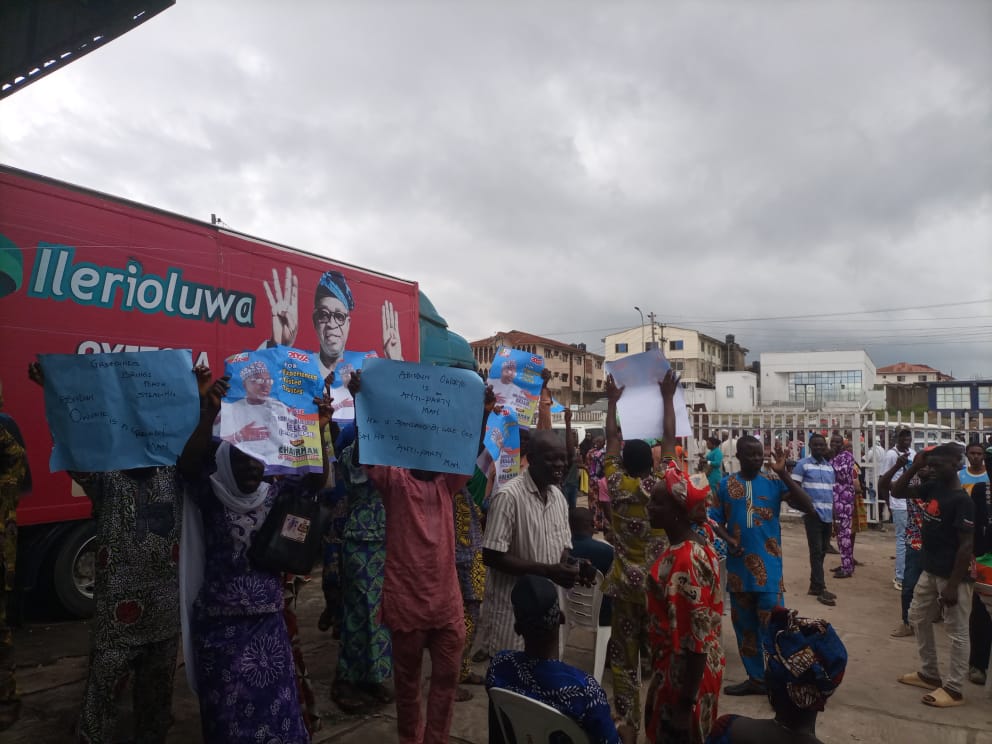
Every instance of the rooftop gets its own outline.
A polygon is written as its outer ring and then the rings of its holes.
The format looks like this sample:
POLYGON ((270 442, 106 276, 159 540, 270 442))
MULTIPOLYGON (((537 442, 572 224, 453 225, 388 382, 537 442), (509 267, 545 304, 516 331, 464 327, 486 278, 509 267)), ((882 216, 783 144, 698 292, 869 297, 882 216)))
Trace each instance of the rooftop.
POLYGON ((891 365, 877 368, 876 373, 879 374, 936 374, 939 380, 949 380, 953 378, 928 365, 916 363, 899 362, 891 365))
POLYGON ((516 346, 528 344, 536 346, 546 346, 574 353, 586 354, 592 357, 602 358, 602 355, 583 349, 576 345, 517 330, 513 330, 505 332, 499 332, 487 338, 471 341, 469 346, 476 347, 483 347, 493 345, 498 342, 505 345, 516 346))

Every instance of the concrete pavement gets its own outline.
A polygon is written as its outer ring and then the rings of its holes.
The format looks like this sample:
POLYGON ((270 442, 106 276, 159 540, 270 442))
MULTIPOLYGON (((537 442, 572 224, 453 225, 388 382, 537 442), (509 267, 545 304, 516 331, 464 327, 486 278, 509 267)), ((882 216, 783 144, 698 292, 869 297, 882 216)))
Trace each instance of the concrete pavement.
MULTIPOLYGON (((820 718, 818 734, 827 743, 874 742, 897 744, 992 744, 992 703, 979 687, 968 685, 966 706, 940 711, 919 703, 923 691, 898 684, 895 678, 918 667, 914 639, 891 639, 888 634, 899 620, 899 595, 891 586, 895 542, 891 530, 858 535, 856 555, 864 564, 853 579, 833 582, 830 587, 838 596, 837 607, 824 607, 805 594, 808 572, 805 534, 799 521, 786 521, 783 531, 787 589, 786 602, 804 615, 822 617, 832 622, 848 648, 849 660, 845 680, 820 718)), ((85 680, 88 631, 86 622, 32 624, 16 634, 19 683, 24 697, 22 721, 0 736, 1 744, 36 744, 72 741, 71 732, 85 680)), ((315 737, 314 742, 396 742, 393 705, 372 716, 345 716, 328 701, 336 656, 336 642, 315 627, 323 602, 316 580, 303 590, 299 610, 305 653, 324 713, 323 728, 315 737)), ((170 744, 194 744, 201 741, 197 705, 186 685, 182 668, 176 675, 174 702, 175 723, 169 737, 170 744)), ((488 741, 486 697, 483 688, 474 688, 475 699, 457 705, 451 741, 480 743, 488 741)), ((584 668, 591 668, 593 636, 578 630, 570 637, 565 660, 584 668)), ((769 717, 770 709, 765 699, 723 697, 720 712, 769 717)), ((728 616, 723 632, 727 659, 725 682, 736 682, 744 678, 728 616)), ((123 701, 119 739, 128 738, 130 716, 123 701)), ((938 629, 941 657, 946 665, 947 641, 938 629)), ((837 556, 827 556, 828 569, 837 563, 837 556)), ((603 679, 609 692, 609 673, 603 679)))

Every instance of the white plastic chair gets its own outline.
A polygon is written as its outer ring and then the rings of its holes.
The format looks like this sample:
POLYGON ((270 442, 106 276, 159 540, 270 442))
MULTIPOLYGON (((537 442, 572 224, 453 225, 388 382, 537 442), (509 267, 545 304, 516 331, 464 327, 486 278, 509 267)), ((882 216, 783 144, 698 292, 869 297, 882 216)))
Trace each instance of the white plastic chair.
POLYGON ((488 692, 494 707, 503 736, 504 742, 516 741, 516 744, 548 744, 552 735, 560 734, 568 737, 573 744, 592 744, 590 737, 579 726, 574 720, 545 704, 509 690, 498 688, 490 688, 488 692))
POLYGON ((559 658, 563 656, 567 637, 573 627, 586 627, 593 630, 595 639, 594 663, 592 673, 597 682, 601 682, 605 666, 607 646, 611 635, 611 627, 599 625, 600 610, 603 598, 602 589, 605 580, 603 574, 597 570, 594 586, 590 587, 581 586, 577 584, 571 589, 561 594, 562 608, 567 621, 560 635, 560 649, 559 658))

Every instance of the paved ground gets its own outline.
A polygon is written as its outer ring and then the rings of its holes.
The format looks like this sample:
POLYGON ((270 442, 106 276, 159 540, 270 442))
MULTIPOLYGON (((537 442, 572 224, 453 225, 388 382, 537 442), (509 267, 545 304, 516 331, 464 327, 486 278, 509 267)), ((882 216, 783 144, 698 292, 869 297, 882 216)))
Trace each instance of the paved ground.
MULTIPOLYGON (((865 564, 851 580, 834 582, 831 588, 840 596, 837 608, 826 608, 804 594, 808 566, 804 533, 799 522, 787 522, 783 530, 786 562, 787 601, 806 615, 825 617, 834 624, 848 648, 850 660, 845 680, 820 719, 819 736, 828 743, 875 742, 898 744, 992 744, 992 700, 984 698, 981 688, 969 686, 967 706, 946 710, 931 709, 918 702, 922 691, 896 684, 897 675, 916 669, 915 643, 910 639, 893 640, 887 635, 898 620, 898 594, 892 587, 893 533, 870 532, 858 537, 857 557, 865 564)), ((86 671, 88 628, 86 623, 33 624, 17 633, 18 678, 24 695, 24 715, 17 725, 0 736, 0 743, 43 744, 69 741, 86 671)), ((302 596, 300 611, 306 656, 326 710, 323 729, 315 738, 315 742, 396 742, 394 712, 391 706, 374 716, 352 717, 341 715, 328 700, 336 655, 336 642, 315 628, 322 601, 317 586, 309 585, 302 596)), ((174 704, 175 723, 168 741, 183 744, 201 743, 197 706, 186 686, 182 669, 176 676, 174 704)), ((479 687, 474 700, 457 705, 452 734, 453 742, 487 742, 485 694, 479 687)), ((592 636, 578 631, 570 638, 565 660, 587 668, 591 666, 592 636)), ((771 710, 764 699, 721 699, 721 711, 768 717, 771 710)), ((744 677, 728 620, 723 631, 728 660, 725 681, 736 682, 744 677)), ((127 710, 122 712, 120 739, 127 738, 130 720, 127 710)), ((940 632, 942 659, 946 659, 946 641, 940 632)), ((828 568, 837 564, 836 556, 828 556, 828 568)))

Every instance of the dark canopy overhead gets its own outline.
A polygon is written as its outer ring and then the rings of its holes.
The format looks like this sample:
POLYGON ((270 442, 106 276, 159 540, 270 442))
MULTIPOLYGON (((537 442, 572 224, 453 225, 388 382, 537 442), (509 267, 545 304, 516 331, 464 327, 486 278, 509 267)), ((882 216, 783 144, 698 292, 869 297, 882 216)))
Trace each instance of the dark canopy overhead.
POLYGON ((4 0, 0 5, 0 98, 6 97, 127 32, 174 4, 175 0, 4 0))

